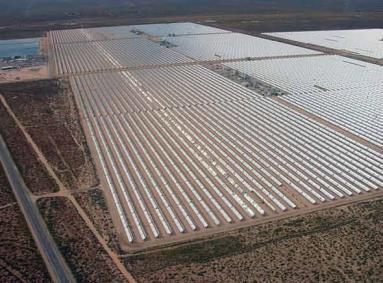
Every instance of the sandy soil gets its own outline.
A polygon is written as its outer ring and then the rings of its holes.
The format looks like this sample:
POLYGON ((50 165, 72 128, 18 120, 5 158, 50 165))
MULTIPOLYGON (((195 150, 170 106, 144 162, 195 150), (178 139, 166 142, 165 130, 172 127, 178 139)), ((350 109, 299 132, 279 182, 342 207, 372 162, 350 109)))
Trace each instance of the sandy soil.
POLYGON ((47 65, 39 65, 41 66, 36 66, 18 69, 12 70, 0 71, 0 83, 8 83, 13 82, 30 80, 43 79, 48 78, 48 69, 47 65))

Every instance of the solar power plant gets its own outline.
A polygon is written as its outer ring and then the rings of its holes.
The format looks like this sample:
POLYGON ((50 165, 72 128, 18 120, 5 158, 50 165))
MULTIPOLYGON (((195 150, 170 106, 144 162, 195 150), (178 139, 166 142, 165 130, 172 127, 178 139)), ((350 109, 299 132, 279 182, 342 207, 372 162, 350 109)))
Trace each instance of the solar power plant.
POLYGON ((198 35, 192 36, 168 37, 166 40, 175 45, 174 50, 197 60, 203 60, 207 61, 216 60, 246 58, 262 58, 284 56, 305 55, 320 54, 319 52, 278 42, 268 40, 247 35, 238 33, 229 33, 225 34, 198 35))
MULTIPOLYGON (((318 100, 317 105, 335 105, 321 114, 336 117, 349 117, 359 122, 352 124, 357 128, 364 121, 371 124, 371 128, 378 129, 368 118, 374 101, 378 102, 381 85, 375 77, 380 72, 362 62, 336 56, 318 56, 319 52, 255 38, 232 42, 226 48, 243 57, 249 49, 254 56, 262 53, 264 57, 253 61, 243 60, 242 65, 251 68, 253 63, 265 64, 254 68, 261 73, 273 72, 277 78, 269 83, 276 84, 285 76, 294 83, 303 68, 311 64, 323 65, 321 58, 333 66, 333 73, 339 71, 351 75, 350 83, 336 82, 330 75, 317 78, 323 89, 314 88, 306 81, 314 76, 309 69, 304 69, 301 79, 302 92, 285 96, 283 101, 261 95, 205 67, 209 61, 196 62, 174 50, 140 35, 135 38, 120 40, 103 40, 99 42, 57 43, 51 41, 55 56, 51 57, 60 68, 57 74, 68 74, 88 141, 99 174, 102 187, 107 194, 115 224, 123 243, 133 250, 187 240, 338 204, 374 196, 383 190, 383 153, 311 117, 305 115, 284 103, 291 98, 319 97, 331 93, 333 101, 318 100), (363 79, 371 78, 372 86, 362 99, 359 92, 368 88, 353 82, 359 79, 361 85, 363 79), (344 113, 336 114, 336 104, 341 105, 342 90, 347 95, 344 113), (295 53, 294 58, 282 60, 277 58, 295 53), (243 47, 247 41, 252 42, 251 46, 243 47), (285 69, 292 68, 287 75, 285 69)), ((201 35, 169 36, 168 40, 194 38, 196 42, 202 42, 201 35)), ((217 42, 217 37, 231 35, 212 33, 203 42, 217 42)), ((199 51, 207 61, 212 51, 205 47, 199 51)), ((341 74, 340 80, 349 76, 341 74)), ((156 31, 161 28, 149 27, 156 31)))
POLYGON ((282 59, 225 63, 225 65, 282 90, 290 94, 282 97, 284 99, 308 111, 348 130, 377 145, 383 145, 383 98, 382 94, 383 86, 383 72, 381 66, 367 63, 339 56, 320 56, 312 57, 282 59))
POLYGON ((360 29, 358 30, 339 30, 317 31, 291 32, 287 32, 269 33, 270 35, 300 42, 322 46, 334 49, 343 50, 362 55, 379 59, 383 59, 383 29, 360 29))

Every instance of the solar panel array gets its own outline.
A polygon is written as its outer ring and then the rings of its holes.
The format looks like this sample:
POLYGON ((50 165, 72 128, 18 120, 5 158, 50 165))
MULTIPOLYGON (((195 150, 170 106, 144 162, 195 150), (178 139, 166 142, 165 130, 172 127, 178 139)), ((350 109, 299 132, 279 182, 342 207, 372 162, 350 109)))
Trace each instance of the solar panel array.
POLYGON ((350 131, 371 142, 378 145, 383 145, 383 67, 339 56, 322 56, 318 57, 311 57, 244 62, 225 63, 225 65, 282 90, 290 94, 282 97, 284 99, 345 129, 350 131))
POLYGON ((383 59, 383 29, 361 29, 359 30, 339 30, 317 31, 291 32, 287 32, 269 33, 270 35, 300 42, 322 46, 334 49, 343 50, 362 55, 380 59, 383 59))
POLYGON ((251 58, 262 58, 284 56, 306 55, 315 54, 320 54, 319 52, 278 42, 268 40, 247 35, 238 33, 228 33, 226 34, 219 34, 172 37, 167 38, 168 41, 177 46, 173 49, 183 54, 197 60, 205 60, 203 61, 230 59, 251 58))
POLYGON ((308 94, 302 95, 289 95, 282 98, 302 108, 343 128, 378 146, 383 146, 383 85, 378 87, 366 89, 357 89, 346 91, 335 91, 315 94, 315 95, 308 94))
POLYGON ((120 27, 114 28, 106 28, 53 31, 48 34, 51 41, 55 70, 58 75, 64 75, 124 68, 132 68, 146 66, 152 66, 191 62, 195 60, 201 61, 232 59, 256 58, 320 54, 319 52, 272 41, 236 33, 223 33, 218 29, 203 26, 189 23, 179 24, 164 24, 144 26, 128 26, 124 29, 120 27), (131 32, 140 29, 151 35, 159 34, 162 27, 166 32, 175 32, 181 36, 166 37, 167 42, 177 45, 171 49, 131 32), (114 36, 128 33, 126 39, 116 36, 114 36), (117 59, 113 62, 110 61, 110 56, 117 59), (190 32, 199 32, 191 36, 190 32))
POLYGON ((334 90, 350 90, 358 88, 370 88, 378 85, 382 85, 383 79, 383 67, 378 65, 371 64, 339 56, 328 56, 273 59, 274 60, 246 61, 224 63, 227 66, 277 87, 292 94, 317 93, 334 90))
POLYGON ((373 108, 373 101, 379 102, 381 86, 378 67, 336 56, 318 56, 318 52, 253 37, 185 24, 178 25, 139 26, 145 33, 157 36, 163 34, 178 47, 167 48, 140 35, 129 39, 94 39, 93 31, 83 30, 79 33, 63 33, 73 39, 57 40, 58 35, 51 36, 55 63, 59 74, 68 74, 103 185, 113 201, 118 217, 115 221, 124 233, 124 239, 133 247, 139 248, 169 241, 178 241, 200 233, 219 231, 240 223, 249 223, 322 204, 366 194, 383 188, 383 155, 376 151, 267 97, 262 96, 204 67, 199 63, 214 60, 220 54, 220 60, 253 57, 258 60, 226 64, 294 94, 286 97, 290 102, 314 113, 316 108, 325 105, 325 110, 317 114, 341 120, 346 116, 355 120, 354 128, 371 123, 370 132, 379 137, 380 126, 373 125, 371 110, 378 111, 380 106, 373 108), (343 112, 338 109, 345 91, 350 94, 343 112), (376 91, 362 98, 359 91, 368 87, 372 85, 376 91), (355 103, 363 106, 357 112, 352 108, 355 103), (325 66, 331 66, 331 71, 325 72, 325 66), (331 93, 331 100, 324 97, 331 93))
MULTIPOLYGON (((111 103, 106 107, 95 107, 95 115, 106 115, 135 113, 196 105, 231 101, 235 99, 244 99, 248 98, 249 93, 243 94, 244 93, 228 94, 225 90, 225 85, 211 84, 211 80, 206 79, 206 84, 199 94, 191 82, 196 77, 203 82, 201 75, 205 74, 211 76, 211 72, 200 66, 182 66, 177 67, 139 70, 108 73, 99 73, 81 76, 78 78, 81 83, 96 87, 90 88, 92 95, 89 99, 91 104, 98 104, 107 99, 111 103), (208 96, 204 95, 205 92, 209 92, 208 96), (173 91, 169 91, 170 84, 173 91), (155 99, 150 98, 155 94, 155 99), (139 89, 136 85, 140 85, 139 89)), ((219 83, 220 76, 216 75, 214 80, 219 83)))
POLYGON ((130 39, 92 42, 55 45, 53 51, 57 74, 62 75, 100 71, 125 68, 129 67, 152 66, 191 62, 192 60, 180 54, 144 38, 138 38, 134 39, 130 39))
MULTIPOLYGON (((383 184, 382 156, 366 148, 360 148, 355 142, 297 114, 272 101, 256 97, 254 93, 206 69, 201 72, 200 67, 177 67, 180 79, 175 80, 173 74, 159 69, 152 70, 151 87, 133 72, 124 72, 124 76, 132 82, 128 85, 133 91, 122 91, 111 97, 108 85, 101 90, 103 83, 109 80, 106 73, 97 76, 106 76, 104 80, 90 80, 83 77, 75 77, 72 81, 77 96, 87 118, 88 126, 103 157, 106 171, 117 193, 120 204, 129 213, 121 214, 129 225, 132 242, 171 236, 188 231, 199 230, 261 217, 297 208, 350 196, 376 189, 383 184), (208 103, 216 97, 230 97, 234 92, 238 96, 227 102, 208 103), (193 103, 194 97, 188 95, 189 90, 207 101, 203 104, 193 103), (170 102, 163 102, 164 92, 160 85, 166 86, 166 97, 170 102), (130 111, 130 104, 138 108, 142 105, 141 111, 130 111), (188 90, 183 90, 189 78, 193 78, 188 90), (177 101, 181 104, 171 109, 171 100, 177 101), (92 87, 102 92, 95 96, 92 87), (143 222, 152 224, 145 230, 143 222), (133 210, 139 217, 139 221, 134 219, 133 210), (360 173, 353 172, 351 168, 358 168, 360 173)), ((112 84, 122 88, 128 83, 124 78, 112 84)))

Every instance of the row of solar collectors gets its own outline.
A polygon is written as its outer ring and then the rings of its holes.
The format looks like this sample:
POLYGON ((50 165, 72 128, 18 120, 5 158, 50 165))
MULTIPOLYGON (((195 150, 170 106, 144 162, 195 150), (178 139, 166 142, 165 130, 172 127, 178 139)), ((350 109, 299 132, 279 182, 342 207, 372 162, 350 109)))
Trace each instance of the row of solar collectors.
POLYGON ((321 93, 325 91, 348 90, 359 88, 368 88, 382 84, 383 80, 383 67, 339 56, 328 56, 322 56, 278 59, 257 61, 246 61, 225 63, 225 65, 242 73, 260 80, 292 94, 321 93))
POLYGON ((198 60, 208 61, 215 60, 222 60, 244 58, 264 58, 284 56, 311 55, 316 54, 320 54, 319 52, 295 46, 243 34, 237 33, 230 33, 226 34, 216 34, 179 37, 170 37, 166 40, 175 45, 174 49, 183 54, 198 60))
POLYGON ((290 94, 282 97, 308 111, 345 128, 373 143, 383 145, 383 114, 382 110, 383 98, 381 94, 383 89, 383 74, 381 66, 366 63, 338 56, 320 56, 313 57, 244 62, 226 63, 225 65, 242 73, 280 89, 290 94))
POLYGON ((379 87, 366 89, 360 89, 345 91, 332 91, 313 95, 309 94, 303 95, 289 95, 282 98, 300 107, 349 131, 379 146, 383 146, 383 85, 379 87))
POLYGON ((97 71, 109 70, 119 68, 162 65, 191 62, 192 60, 167 48, 146 39, 140 38, 133 39, 95 42, 76 44, 55 45, 53 48, 53 56, 56 67, 56 72, 60 75, 82 73, 97 71))
POLYGON ((268 33, 273 36, 296 41, 304 43, 316 45, 339 50, 343 50, 362 55, 379 59, 383 59, 383 46, 382 41, 383 33, 383 29, 365 29, 361 30, 339 30, 317 31, 291 32, 268 33))
POLYGON ((168 67, 163 68, 92 74, 80 76, 78 80, 91 85, 98 85, 94 88, 90 99, 90 103, 95 105, 93 113, 97 116, 106 116, 116 114, 122 114, 156 110, 206 104, 211 103, 221 103, 235 100, 248 99, 258 94, 236 92, 232 85, 227 83, 225 79, 219 75, 212 72, 203 67, 195 65, 188 66, 168 67), (198 85, 193 84, 196 80, 200 81, 198 85), (152 99, 152 94, 156 94, 156 99, 152 99), (168 88, 171 83, 171 89, 168 88))
MULTIPOLYGON (((111 100, 107 91, 98 99, 99 103, 92 102, 93 89, 101 88, 102 82, 73 77, 72 84, 88 125, 102 167, 130 242, 139 242, 243 221, 292 209, 351 196, 381 188, 383 184, 383 156, 333 131, 305 118, 273 101, 254 96, 252 92, 226 79, 218 78, 213 72, 196 70, 189 87, 195 90, 195 96, 208 98, 215 94, 213 89, 208 89, 205 85, 222 85, 220 95, 248 95, 248 99, 128 114, 123 114, 116 111, 115 115, 100 116, 96 114, 117 107, 117 103, 123 103, 123 93, 111 100)), ((155 105, 159 105, 163 96, 161 87, 149 91, 142 88, 145 84, 131 73, 127 73, 137 96, 145 97, 155 105)), ((163 84, 168 86, 166 94, 176 100, 180 95, 179 81, 170 76, 152 76, 158 85, 163 84)))
POLYGON ((78 43, 90 41, 110 40, 117 39, 122 39, 139 37, 139 31, 154 36, 162 37, 171 36, 181 36, 199 34, 230 33, 231 32, 216 28, 193 23, 185 22, 187 23, 152 24, 140 25, 118 26, 82 29, 62 30, 53 31, 48 33, 54 45, 55 44, 78 43))

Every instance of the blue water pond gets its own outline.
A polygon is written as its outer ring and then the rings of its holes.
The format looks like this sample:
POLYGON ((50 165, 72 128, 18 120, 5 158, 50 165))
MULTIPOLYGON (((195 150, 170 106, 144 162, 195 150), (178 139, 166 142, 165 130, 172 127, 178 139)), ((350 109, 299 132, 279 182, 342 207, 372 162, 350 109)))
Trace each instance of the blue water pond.
POLYGON ((0 40, 0 58, 5 57, 23 56, 32 55, 37 55, 39 51, 39 42, 40 38, 28 38, 28 39, 6 40, 0 40))

